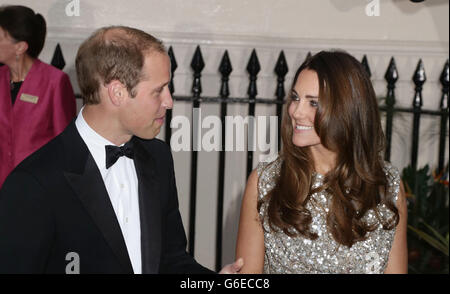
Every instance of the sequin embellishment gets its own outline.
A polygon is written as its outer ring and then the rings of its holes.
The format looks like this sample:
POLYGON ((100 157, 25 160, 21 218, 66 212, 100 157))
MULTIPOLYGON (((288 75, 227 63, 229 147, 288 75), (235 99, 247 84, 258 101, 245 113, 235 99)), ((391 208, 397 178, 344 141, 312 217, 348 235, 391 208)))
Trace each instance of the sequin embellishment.
MULTIPOLYGON (((311 229, 318 234, 318 239, 310 240, 302 236, 290 237, 279 230, 272 230, 269 225, 266 213, 267 202, 265 198, 259 213, 264 229, 265 255, 264 266, 264 273, 275 274, 294 273, 298 274, 307 273, 383 273, 385 269, 396 230, 383 230, 381 222, 375 231, 369 232, 366 240, 355 243, 351 248, 341 245, 334 240, 326 225, 326 213, 328 209, 328 200, 330 195, 324 191, 311 195, 313 201, 309 201, 306 207, 311 212, 312 218, 311 229), (313 202, 321 205, 314 205, 313 202)), ((273 163, 263 162, 257 166, 259 199, 263 199, 274 186, 282 164, 281 158, 277 158, 273 163)), ((392 195, 394 204, 396 203, 400 181, 400 176, 398 170, 386 161, 384 168, 388 181, 388 193, 392 195)), ((383 204, 378 206, 380 216, 384 219, 392 217, 392 212, 383 204)), ((373 210, 369 210, 363 219, 370 224, 378 221, 373 210)), ((320 186, 324 177, 315 173, 313 186, 320 186)))

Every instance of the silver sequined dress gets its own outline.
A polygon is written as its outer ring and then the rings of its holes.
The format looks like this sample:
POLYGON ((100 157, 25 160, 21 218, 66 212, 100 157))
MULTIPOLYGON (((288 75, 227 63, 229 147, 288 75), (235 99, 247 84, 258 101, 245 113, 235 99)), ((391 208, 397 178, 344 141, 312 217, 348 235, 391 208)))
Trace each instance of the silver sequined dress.
MULTIPOLYGON (((328 212, 328 200, 331 196, 324 191, 312 195, 306 207, 310 211, 312 216, 311 230, 319 235, 315 241, 300 236, 291 238, 280 230, 271 230, 266 213, 267 201, 264 197, 275 185, 275 179, 279 173, 282 161, 279 157, 270 165, 266 162, 259 163, 257 168, 259 199, 264 199, 259 215, 264 229, 265 256, 264 263, 264 273, 273 274, 296 273, 294 274, 311 273, 383 273, 386 266, 394 235, 395 230, 384 230, 380 223, 375 231, 369 232, 366 240, 355 243, 351 248, 341 245, 334 240, 326 225, 326 212, 328 212)), ((389 191, 395 205, 399 189, 400 178, 398 170, 386 162, 384 168, 389 184, 389 191)), ((382 218, 393 216, 392 212, 383 204, 378 207, 382 218)), ((378 221, 373 211, 371 209, 364 217, 367 223, 371 224, 378 221)), ((313 186, 317 187, 322 184, 323 176, 315 173, 313 186)))

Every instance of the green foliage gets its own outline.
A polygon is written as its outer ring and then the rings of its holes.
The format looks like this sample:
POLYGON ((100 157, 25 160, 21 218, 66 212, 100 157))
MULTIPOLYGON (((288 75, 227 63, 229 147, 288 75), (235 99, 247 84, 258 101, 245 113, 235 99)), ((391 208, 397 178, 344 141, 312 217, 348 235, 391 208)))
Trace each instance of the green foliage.
POLYGON ((409 266, 410 273, 449 273, 449 265, 448 261, 449 247, 449 201, 448 178, 448 164, 444 173, 436 175, 431 172, 428 165, 415 171, 409 166, 404 169, 402 173, 402 179, 406 190, 408 202, 408 234, 409 266))

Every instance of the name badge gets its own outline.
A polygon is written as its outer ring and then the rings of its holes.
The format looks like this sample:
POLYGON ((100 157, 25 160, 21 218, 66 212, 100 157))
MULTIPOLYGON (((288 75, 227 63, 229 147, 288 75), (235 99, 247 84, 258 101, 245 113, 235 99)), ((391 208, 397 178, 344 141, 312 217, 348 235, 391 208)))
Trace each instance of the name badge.
POLYGON ((23 94, 25 93, 21 94, 20 99, 21 100, 25 102, 34 103, 32 104, 37 104, 39 98, 37 97, 39 96, 35 96, 28 94, 23 94))

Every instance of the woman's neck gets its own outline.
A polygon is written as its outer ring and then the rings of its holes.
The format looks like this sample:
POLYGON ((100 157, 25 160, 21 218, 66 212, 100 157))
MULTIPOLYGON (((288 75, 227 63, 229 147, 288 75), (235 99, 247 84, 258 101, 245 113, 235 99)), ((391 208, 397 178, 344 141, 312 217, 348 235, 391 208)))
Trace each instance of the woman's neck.
POLYGON ((335 167, 336 163, 336 153, 333 152, 327 149, 322 145, 321 144, 317 146, 311 146, 310 150, 314 161, 314 167, 316 172, 323 175, 327 174, 327 173, 335 167))
POLYGON ((12 65, 9 67, 10 71, 10 74, 11 82, 19 82, 24 81, 25 78, 33 65, 34 59, 26 54, 24 54, 14 61, 12 65))

